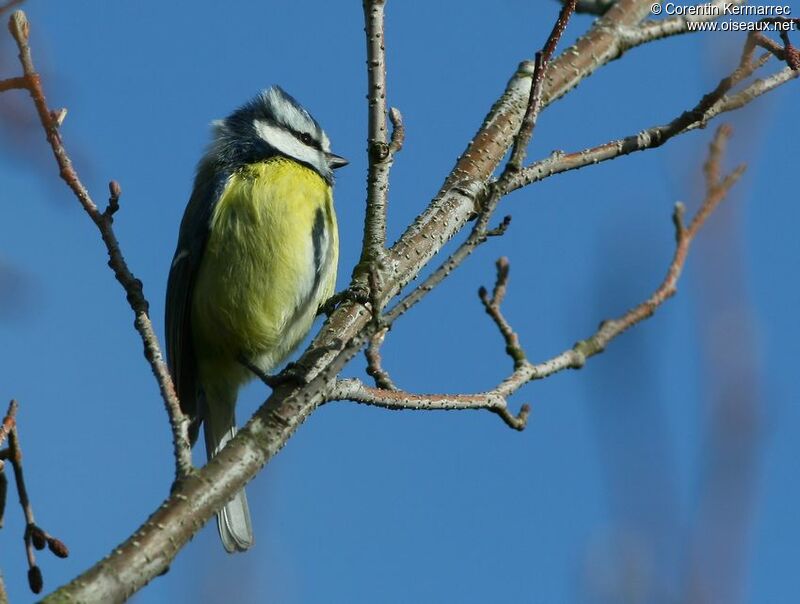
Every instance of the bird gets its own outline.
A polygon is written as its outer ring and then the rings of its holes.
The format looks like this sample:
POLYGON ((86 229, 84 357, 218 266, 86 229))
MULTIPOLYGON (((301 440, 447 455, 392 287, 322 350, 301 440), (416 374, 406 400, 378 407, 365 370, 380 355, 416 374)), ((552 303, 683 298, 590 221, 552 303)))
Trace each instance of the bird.
MULTIPOLYGON (((331 152, 330 140, 316 120, 291 96, 277 85, 264 90, 226 117, 212 123, 212 140, 197 167, 193 189, 181 221, 176 249, 168 277, 165 311, 167 363, 184 413, 189 417, 189 440, 194 445, 203 426, 207 459, 214 457, 236 433, 235 407, 239 389, 252 378, 274 371, 307 335, 322 304, 334 294, 340 241, 333 201, 334 170, 347 165, 348 160, 331 152)), ((223 546, 228 553, 246 551, 253 543, 253 531, 246 497, 243 489, 217 513, 217 526, 223 546)))

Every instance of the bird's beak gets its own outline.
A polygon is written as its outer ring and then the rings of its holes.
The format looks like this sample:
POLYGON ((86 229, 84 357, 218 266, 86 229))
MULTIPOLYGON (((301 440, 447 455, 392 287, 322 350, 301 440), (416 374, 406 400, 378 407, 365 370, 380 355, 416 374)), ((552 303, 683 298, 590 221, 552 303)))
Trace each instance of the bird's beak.
POLYGON ((343 167, 349 164, 348 160, 340 156, 328 152, 327 156, 327 160, 329 168, 333 170, 343 167))

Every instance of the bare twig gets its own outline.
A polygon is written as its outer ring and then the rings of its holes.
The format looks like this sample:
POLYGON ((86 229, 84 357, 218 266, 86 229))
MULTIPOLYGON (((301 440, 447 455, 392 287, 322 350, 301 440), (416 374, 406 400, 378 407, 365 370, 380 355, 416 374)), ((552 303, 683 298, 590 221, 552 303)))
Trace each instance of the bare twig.
POLYGON ((23 77, 14 77, 9 79, 0 80, 0 92, 4 92, 9 90, 20 89, 28 89, 28 80, 23 77))
POLYGON ((389 110, 389 118, 392 125, 392 133, 389 148, 390 159, 393 160, 395 154, 401 151, 405 140, 405 129, 401 112, 396 107, 391 107, 389 110))
POLYGON ((736 6, 744 4, 747 0, 716 0, 698 6, 698 10, 689 15, 683 15, 654 20, 648 20, 636 26, 623 28, 622 32, 624 43, 628 49, 664 38, 691 32, 695 30, 691 28, 693 24, 717 20, 725 15, 724 9, 728 6, 736 6))
POLYGON ((564 4, 549 36, 543 48, 536 53, 530 93, 526 109, 517 134, 513 143, 510 158, 506 166, 506 170, 515 171, 519 170, 524 162, 527 146, 531 140, 542 103, 542 91, 545 72, 560 39, 575 9, 577 0, 567 0, 564 4))
POLYGON ((108 206, 104 211, 100 211, 80 179, 63 144, 59 129, 64 110, 53 112, 47 105, 40 78, 33 65, 29 43, 29 24, 23 11, 16 11, 10 18, 9 29, 17 44, 27 90, 32 98, 59 168, 61 177, 72 191, 85 211, 97 227, 108 252, 109 260, 108 265, 123 288, 135 316, 134 325, 142 340, 145 356, 155 377, 170 420, 176 466, 176 479, 183 478, 193 470, 188 434, 188 420, 182 411, 149 316, 149 304, 143 293, 142 283, 131 272, 124 258, 113 228, 113 216, 119 208, 120 186, 113 180, 110 184, 110 198, 108 206))
MULTIPOLYGON (((0 427, 0 445, 8 437, 9 447, 5 451, 4 459, 10 460, 14 471, 15 481, 20 503, 26 520, 26 527, 24 533, 25 550, 29 568, 28 573, 29 586, 34 593, 39 593, 43 585, 42 573, 36 563, 34 549, 42 549, 47 546, 59 557, 63 558, 68 556, 68 550, 64 543, 52 536, 36 525, 33 512, 24 478, 22 464, 22 453, 17 430, 16 416, 18 409, 18 404, 16 400, 12 400, 0 427)), ((4 511, 5 504, 7 481, 4 470, 4 465, 0 465, 0 474, 4 485, 1 504, 4 511)))
POLYGON ((611 160, 632 153, 659 147, 675 136, 704 126, 717 115, 739 107, 793 77, 788 69, 783 77, 770 81, 773 85, 767 84, 767 80, 760 80, 736 95, 726 96, 731 89, 751 75, 769 59, 768 53, 754 60, 751 55, 745 54, 740 65, 731 74, 720 81, 715 89, 704 96, 695 107, 682 113, 669 123, 649 128, 635 134, 576 152, 568 153, 556 152, 549 157, 534 163, 508 178, 506 188, 510 192, 554 175, 611 160))
POLYGON ((512 414, 508 409, 505 398, 493 392, 451 395, 443 394, 417 394, 396 390, 389 390, 377 388, 370 388, 357 379, 339 379, 335 384, 330 393, 328 400, 345 400, 392 410, 489 410, 499 415, 508 426, 516 430, 523 430, 526 426, 530 408, 526 405, 522 406, 518 415, 512 414))
POLYGON ((526 361, 526 356, 520 344, 519 338, 506 319, 501 310, 501 305, 507 290, 510 267, 507 257, 502 257, 496 262, 497 274, 495 285, 490 298, 486 288, 480 287, 479 292, 479 297, 487 313, 491 317, 505 341, 507 354, 513 359, 515 369, 521 367, 526 361))
POLYGON ((800 52, 791 42, 789 35, 789 30, 785 27, 800 25, 800 18, 774 17, 770 17, 761 20, 762 23, 770 23, 780 27, 779 34, 783 42, 782 46, 759 31, 751 32, 748 36, 747 46, 757 46, 767 50, 778 58, 786 63, 788 67, 795 71, 800 70, 800 52))
POLYGON ((365 354, 367 361, 367 374, 373 378, 377 387, 382 389, 391 390, 396 390, 398 389, 391 378, 390 374, 383 368, 380 348, 389 329, 383 326, 376 333, 371 336, 368 344, 365 350, 365 354))

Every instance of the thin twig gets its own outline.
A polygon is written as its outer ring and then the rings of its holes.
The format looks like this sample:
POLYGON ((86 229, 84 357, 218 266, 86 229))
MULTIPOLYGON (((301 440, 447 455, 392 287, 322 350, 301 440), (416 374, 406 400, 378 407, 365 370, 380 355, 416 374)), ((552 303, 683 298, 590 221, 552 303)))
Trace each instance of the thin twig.
POLYGON ((4 92, 9 90, 20 89, 28 89, 28 80, 23 77, 14 77, 9 79, 0 80, 0 92, 4 92))
POLYGON ((745 53, 740 64, 731 74, 720 81, 715 89, 704 96, 694 108, 684 112, 668 123, 643 130, 635 134, 576 152, 567 153, 555 152, 549 157, 529 165, 519 172, 511 175, 506 182, 506 190, 510 192, 557 174, 604 162, 636 152, 659 147, 677 135, 705 126, 711 119, 724 112, 737 108, 789 79, 791 70, 786 72, 785 77, 775 81, 772 85, 765 85, 766 80, 760 80, 734 96, 726 96, 731 89, 754 73, 759 68, 766 63, 770 55, 766 54, 756 59, 745 53))
POLYGON ((9 436, 10 458, 14 472, 16 485, 20 503, 26 522, 24 538, 26 554, 28 565, 28 578, 30 589, 35 593, 39 593, 43 587, 42 573, 36 562, 33 541, 33 530, 36 526, 33 511, 25 484, 22 463, 22 453, 15 425, 11 430, 9 436))
POLYGON ((328 400, 345 400, 392 410, 488 410, 498 414, 509 427, 520 431, 525 428, 530 410, 528 405, 523 405, 516 416, 510 412, 503 397, 491 392, 484 393, 451 395, 443 394, 414 394, 409 392, 368 387, 357 379, 338 379, 330 392, 328 400))
POLYGON ((386 327, 382 327, 371 336, 368 344, 365 350, 365 354, 367 361, 367 367, 366 371, 374 380, 377 387, 388 390, 398 390, 390 375, 382 366, 382 359, 380 350, 388 330, 386 327))
MULTIPOLYGON (((767 50, 778 58, 786 63, 788 67, 795 71, 800 70, 800 52, 790 41, 788 30, 781 28, 779 32, 783 45, 779 44, 759 31, 751 32, 748 36, 747 45, 758 46, 767 50)), ((774 17, 761 19, 760 23, 769 23, 784 26, 796 26, 800 25, 800 18, 774 17)))
POLYGON ((135 315, 134 325, 142 340, 145 356, 155 377, 168 414, 173 437, 173 444, 176 467, 176 481, 192 472, 191 451, 188 436, 188 419, 183 413, 149 316, 149 304, 143 293, 142 283, 131 272, 124 258, 113 228, 113 216, 119 208, 120 186, 111 180, 109 205, 104 211, 100 211, 80 179, 63 144, 59 128, 64 112, 52 112, 47 104, 39 75, 34 68, 29 43, 29 24, 23 11, 17 11, 10 17, 9 28, 18 46, 26 87, 32 98, 60 171, 60 175, 75 195, 81 205, 98 229, 109 256, 108 264, 118 281, 125 290, 128 302, 135 315))
MULTIPOLYGON (((16 416, 18 409, 18 404, 16 400, 12 400, 0 427, 0 444, 8 437, 7 459, 11 462, 20 503, 25 517, 24 543, 28 565, 28 580, 31 590, 35 593, 39 593, 43 586, 43 582, 41 570, 36 563, 34 549, 44 549, 47 545, 52 552, 62 558, 68 557, 68 550, 65 544, 56 538, 51 536, 36 524, 24 477, 22 463, 22 454, 17 427, 16 416)), ((0 466, 3 482, 7 487, 7 481, 4 471, 4 467, 0 466)), ((2 508, 5 509, 6 490, 2 494, 2 508)))
POLYGON ((577 0, 567 0, 564 4, 549 36, 544 46, 535 56, 531 87, 527 106, 517 135, 514 140, 510 157, 505 170, 515 171, 519 170, 524 162, 527 147, 532 137, 533 133, 542 104, 542 91, 545 72, 559 41, 565 30, 570 18, 575 10, 577 0))
POLYGON ((405 129, 401 112, 395 107, 391 107, 389 110, 389 118, 392 125, 392 133, 389 147, 390 159, 393 160, 395 154, 401 151, 405 140, 405 129))
POLYGON ((507 291, 510 267, 507 257, 502 257, 496 262, 497 274, 495 285, 491 297, 484 286, 480 288, 478 294, 486 312, 492 319, 504 339, 507 354, 513 359, 515 369, 523 365, 526 361, 526 357, 518 336, 505 317, 501 309, 502 302, 507 291))
POLYGON ((648 20, 638 25, 622 28, 623 43, 626 49, 631 49, 644 44, 668 37, 698 31, 692 24, 717 20, 725 16, 725 9, 728 5, 735 6, 745 4, 746 0, 715 0, 699 6, 697 11, 690 15, 675 16, 654 20, 648 20))

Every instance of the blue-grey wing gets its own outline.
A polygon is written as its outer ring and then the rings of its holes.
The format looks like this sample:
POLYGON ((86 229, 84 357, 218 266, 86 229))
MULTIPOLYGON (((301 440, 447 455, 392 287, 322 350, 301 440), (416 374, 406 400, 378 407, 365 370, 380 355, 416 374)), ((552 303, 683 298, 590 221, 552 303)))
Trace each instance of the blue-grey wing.
POLYGON ((167 288, 165 312, 166 349, 168 364, 183 411, 191 420, 189 432, 192 444, 197 439, 201 419, 198 407, 199 389, 196 359, 193 346, 191 322, 191 313, 194 284, 208 237, 210 218, 227 176, 216 172, 208 165, 200 164, 193 190, 182 219, 176 251, 171 266, 167 288))

